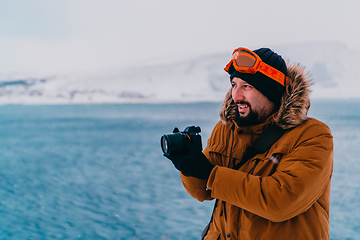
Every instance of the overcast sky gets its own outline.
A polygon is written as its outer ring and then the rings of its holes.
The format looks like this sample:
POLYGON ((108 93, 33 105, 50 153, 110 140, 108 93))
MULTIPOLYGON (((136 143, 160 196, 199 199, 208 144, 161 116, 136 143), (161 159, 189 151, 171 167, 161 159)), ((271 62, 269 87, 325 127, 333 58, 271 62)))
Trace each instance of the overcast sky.
POLYGON ((153 59, 181 58, 230 51, 239 46, 254 48, 306 42, 333 41, 342 42, 354 50, 360 50, 359 42, 360 38, 360 1, 356 0, 343 1, 327 0, 271 0, 220 0, 105 0, 0 0, 0 73, 19 72, 58 73, 95 71, 134 63, 142 64, 153 59))

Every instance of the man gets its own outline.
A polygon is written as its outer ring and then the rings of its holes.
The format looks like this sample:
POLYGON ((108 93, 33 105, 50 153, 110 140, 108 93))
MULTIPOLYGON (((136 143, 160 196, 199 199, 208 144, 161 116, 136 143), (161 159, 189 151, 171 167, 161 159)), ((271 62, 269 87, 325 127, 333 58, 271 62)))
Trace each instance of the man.
POLYGON ((312 240, 329 239, 329 216, 330 184, 333 166, 333 139, 329 128, 318 120, 306 117, 310 104, 309 98, 311 81, 300 65, 286 65, 282 57, 266 47, 253 51, 243 48, 234 50, 232 59, 224 69, 229 73, 232 86, 227 95, 220 111, 221 119, 214 128, 203 153, 195 150, 190 139, 187 143, 188 151, 181 155, 167 156, 179 171, 184 186, 189 194, 200 201, 218 199, 205 239, 209 240, 222 239, 262 240, 266 239, 287 240, 301 239, 312 240), (276 124, 287 132, 264 153, 258 154, 245 161, 241 161, 259 135, 276 124))

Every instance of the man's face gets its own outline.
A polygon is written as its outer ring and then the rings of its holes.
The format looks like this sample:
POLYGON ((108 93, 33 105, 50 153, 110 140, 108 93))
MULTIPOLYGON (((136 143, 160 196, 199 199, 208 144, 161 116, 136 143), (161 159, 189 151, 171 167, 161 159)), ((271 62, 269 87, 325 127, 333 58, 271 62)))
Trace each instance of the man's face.
POLYGON ((239 118, 237 122, 240 126, 255 125, 260 123, 264 121, 275 109, 275 104, 266 97, 251 85, 246 82, 240 78, 234 77, 231 82, 232 86, 232 97, 234 101, 237 105, 239 114, 239 118))

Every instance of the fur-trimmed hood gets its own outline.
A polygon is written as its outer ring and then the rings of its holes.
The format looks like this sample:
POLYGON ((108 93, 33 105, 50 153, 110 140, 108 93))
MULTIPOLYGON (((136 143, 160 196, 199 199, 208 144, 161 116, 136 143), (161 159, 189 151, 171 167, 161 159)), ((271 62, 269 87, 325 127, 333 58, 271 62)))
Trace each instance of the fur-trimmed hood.
MULTIPOLYGON (((299 64, 287 64, 287 68, 289 81, 289 85, 286 87, 286 91, 282 97, 280 106, 278 112, 274 116, 274 120, 277 125, 284 129, 288 129, 293 128, 301 124, 306 121, 307 117, 307 113, 310 106, 310 92, 311 94, 310 86, 312 85, 310 76, 306 71, 305 73, 305 68, 299 64)), ((227 123, 234 121, 237 114, 237 107, 232 98, 231 93, 231 87, 226 95, 225 99, 221 107, 219 114, 222 121, 227 123)))

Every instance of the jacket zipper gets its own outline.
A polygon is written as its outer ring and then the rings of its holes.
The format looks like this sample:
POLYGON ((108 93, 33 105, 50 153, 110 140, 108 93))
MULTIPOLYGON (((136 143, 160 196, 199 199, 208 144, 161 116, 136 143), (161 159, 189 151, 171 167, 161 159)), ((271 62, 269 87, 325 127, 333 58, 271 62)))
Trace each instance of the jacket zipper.
MULTIPOLYGON (((234 141, 234 134, 235 136, 234 131, 235 127, 234 123, 231 127, 231 133, 230 131, 231 137, 231 143, 230 147, 229 160, 228 167, 229 169, 232 162, 232 153, 234 141)), ((225 220, 226 221, 227 221, 226 210, 226 202, 222 201, 220 202, 222 202, 221 207, 220 216, 221 218, 224 214, 225 220)), ((234 163, 232 164, 235 164, 235 158, 233 159, 234 163)))

